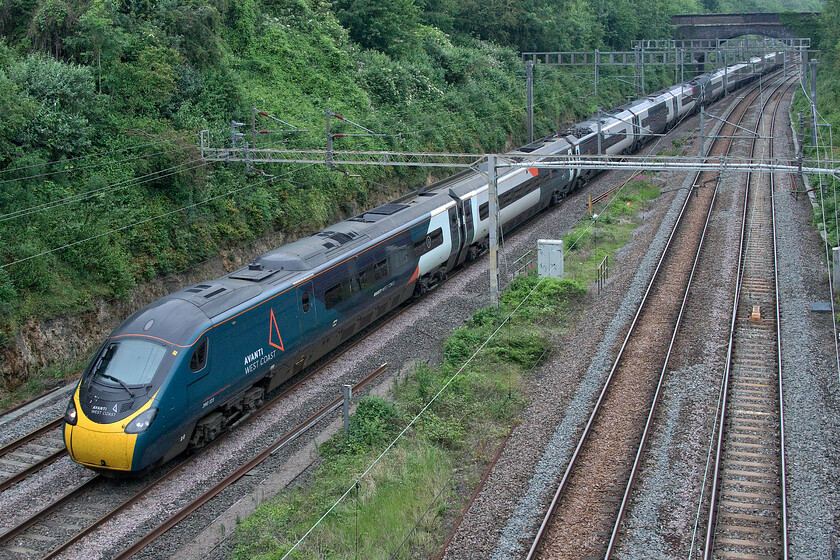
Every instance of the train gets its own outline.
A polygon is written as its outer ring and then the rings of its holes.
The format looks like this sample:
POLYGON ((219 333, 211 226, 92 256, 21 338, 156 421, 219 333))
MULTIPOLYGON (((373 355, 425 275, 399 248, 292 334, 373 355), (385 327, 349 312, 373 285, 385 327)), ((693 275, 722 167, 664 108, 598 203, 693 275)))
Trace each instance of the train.
MULTIPOLYGON (((257 257, 246 266, 223 277, 193 285, 162 298, 130 315, 102 344, 80 378, 65 413, 62 432, 72 461, 105 474, 137 473, 170 460, 185 451, 199 449, 258 409, 269 392, 399 305, 440 285, 453 270, 488 250, 489 219, 487 175, 471 168, 257 257)), ((684 117, 782 63, 782 53, 770 53, 695 78, 638 99, 510 152, 507 156, 574 154, 628 154, 679 122, 684 117)), ((590 179, 595 172, 571 167, 566 169, 516 168, 498 176, 499 224, 506 231, 556 203, 590 179)))

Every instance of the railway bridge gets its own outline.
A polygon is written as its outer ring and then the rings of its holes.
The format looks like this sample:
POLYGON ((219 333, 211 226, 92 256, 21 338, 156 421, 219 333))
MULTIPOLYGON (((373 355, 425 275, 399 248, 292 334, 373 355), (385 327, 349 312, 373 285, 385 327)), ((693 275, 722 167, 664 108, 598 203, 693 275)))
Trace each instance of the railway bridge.
POLYGON ((785 12, 781 13, 710 14, 680 15, 671 17, 671 24, 675 26, 675 38, 691 40, 696 39, 728 39, 745 35, 758 35, 780 39, 792 39, 798 36, 796 29, 815 17, 818 13, 808 12, 785 12))

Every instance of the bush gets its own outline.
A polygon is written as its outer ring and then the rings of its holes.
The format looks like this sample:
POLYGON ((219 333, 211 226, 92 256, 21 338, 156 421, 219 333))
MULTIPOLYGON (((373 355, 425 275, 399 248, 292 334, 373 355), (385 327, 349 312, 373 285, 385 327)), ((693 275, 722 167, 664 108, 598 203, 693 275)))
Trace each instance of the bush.
POLYGON ((517 306, 525 297, 529 296, 528 305, 533 308, 557 311, 564 304, 582 296, 587 292, 586 286, 579 280, 565 278, 561 279, 549 278, 543 278, 541 282, 539 277, 531 275, 517 277, 511 284, 508 290, 503 293, 501 299, 502 304, 511 308, 517 306))
POLYGON ((20 134, 20 143, 31 148, 47 148, 51 153, 50 158, 55 159, 60 156, 80 153, 90 147, 92 131, 88 118, 94 110, 95 90, 93 75, 88 68, 64 63, 41 55, 32 55, 11 66, 9 76, 31 99, 40 102, 37 111, 20 134))
POLYGON ((11 307, 12 307, 17 296, 17 292, 11 278, 5 269, 0 269, 0 314, 6 314, 11 307))
POLYGON ((350 444, 356 448, 375 448, 389 443, 396 433, 401 417, 394 404, 382 398, 374 396, 367 396, 360 401, 356 410, 351 419, 350 426, 350 444))

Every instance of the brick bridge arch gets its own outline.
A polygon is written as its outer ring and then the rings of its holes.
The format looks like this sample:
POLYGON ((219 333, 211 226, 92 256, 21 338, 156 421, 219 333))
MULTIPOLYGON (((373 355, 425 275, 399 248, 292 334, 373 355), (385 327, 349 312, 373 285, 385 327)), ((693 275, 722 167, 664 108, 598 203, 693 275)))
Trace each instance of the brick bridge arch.
POLYGON ((784 14, 776 13, 716 14, 680 15, 671 17, 671 24, 676 27, 675 38, 680 39, 728 39, 745 35, 758 35, 780 39, 791 39, 797 37, 795 29, 791 26, 812 18, 818 14, 809 12, 785 12, 784 14))

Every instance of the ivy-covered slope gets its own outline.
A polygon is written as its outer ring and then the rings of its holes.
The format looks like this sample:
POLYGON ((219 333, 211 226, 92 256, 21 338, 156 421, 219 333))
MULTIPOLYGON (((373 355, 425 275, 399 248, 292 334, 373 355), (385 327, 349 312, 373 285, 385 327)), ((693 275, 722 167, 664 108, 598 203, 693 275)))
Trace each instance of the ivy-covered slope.
MULTIPOLYGON (((626 49, 631 38, 667 36, 669 14, 704 10, 698 0, 335 0, 6 0, 0 4, 0 248, 0 347, 10 344, 22 319, 89 309, 99 297, 125 297, 138 282, 186 268, 217 254, 221 247, 236 245, 279 229, 294 235, 310 232, 350 213, 431 180, 427 170, 367 167, 355 179, 319 166, 261 165, 249 175, 241 164, 202 162, 197 145, 197 132, 207 128, 215 145, 229 144, 231 119, 249 124, 252 105, 309 132, 259 136, 257 147, 324 148, 324 112, 327 107, 385 136, 337 139, 336 149, 480 152, 510 148, 524 141, 524 85, 519 76, 518 50, 626 49)), ((585 76, 545 71, 537 79, 537 134, 548 134, 562 124, 624 99, 631 91, 617 80, 603 81, 596 99, 585 76)), ((649 88, 672 80, 666 72, 650 76, 649 88)), ((261 117, 257 128, 277 129, 281 124, 261 117)), ((339 132, 356 132, 342 122, 339 132)))

